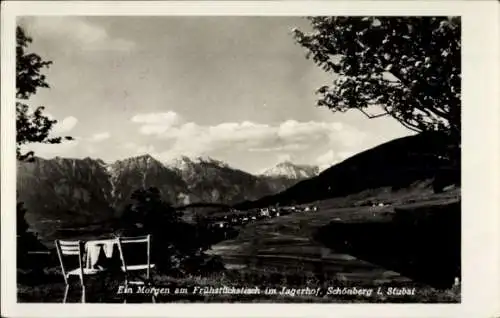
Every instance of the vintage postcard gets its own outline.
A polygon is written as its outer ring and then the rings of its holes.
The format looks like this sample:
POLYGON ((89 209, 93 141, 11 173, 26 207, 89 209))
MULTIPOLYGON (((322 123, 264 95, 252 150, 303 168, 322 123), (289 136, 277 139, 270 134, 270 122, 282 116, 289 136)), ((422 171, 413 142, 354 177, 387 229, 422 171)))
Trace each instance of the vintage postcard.
POLYGON ((498 45, 498 6, 487 2, 288 2, 11 2, 2 5, 2 197, 2 254, 2 316, 165 316, 272 316, 413 315, 430 316, 493 315, 498 279, 498 253, 489 250, 499 246, 493 189, 498 184, 499 132, 498 94, 488 90, 497 89, 498 45))

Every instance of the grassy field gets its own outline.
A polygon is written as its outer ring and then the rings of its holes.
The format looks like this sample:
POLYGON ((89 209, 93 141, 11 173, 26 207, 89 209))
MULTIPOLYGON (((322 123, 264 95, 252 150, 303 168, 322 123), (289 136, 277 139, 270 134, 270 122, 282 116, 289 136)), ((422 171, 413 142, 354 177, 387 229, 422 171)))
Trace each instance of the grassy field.
POLYGON ((417 286, 423 291, 435 290, 428 283, 444 288, 439 280, 441 273, 449 274, 453 283, 454 275, 448 268, 440 269, 441 257, 449 257, 446 250, 436 252, 429 249, 427 255, 418 254, 413 258, 413 249, 425 249, 440 242, 429 242, 424 233, 414 233, 414 237, 390 237, 389 230, 395 227, 392 223, 397 210, 412 210, 425 207, 434 208, 448 205, 459 200, 459 190, 437 195, 419 192, 418 196, 406 192, 390 196, 391 202, 379 195, 372 198, 362 195, 319 202, 320 209, 316 212, 300 212, 251 224, 241 231, 235 239, 222 242, 212 247, 211 253, 221 256, 227 266, 237 268, 241 271, 259 271, 266 272, 271 267, 283 272, 293 271, 306 273, 315 277, 321 285, 326 281, 336 281, 355 286, 366 286, 373 287, 382 285, 399 286, 417 286), (422 262, 416 264, 415 258, 428 258, 427 270, 435 269, 436 273, 419 273, 415 267, 422 267, 422 262), (386 202, 385 206, 359 206, 359 202, 368 200, 386 202), (412 274, 411 278, 401 274, 400 270, 412 274), (327 235, 317 235, 325 231, 327 235), (399 241, 404 247, 398 247, 399 241), (362 243, 361 247, 353 243, 362 243), (418 247, 419 241, 424 246, 418 247), (413 277, 420 278, 416 282, 413 277))
MULTIPOLYGON (((363 286, 354 284, 342 279, 329 279, 320 283, 314 275, 308 272, 290 270, 286 271, 268 268, 264 270, 254 271, 229 270, 209 275, 175 277, 154 273, 153 287, 170 289, 170 294, 161 293, 157 295, 156 301, 164 303, 173 302, 231 302, 248 303, 275 302, 282 303, 286 302, 299 303, 338 303, 349 302, 362 303, 366 302, 414 303, 453 303, 460 302, 460 286, 455 286, 446 290, 439 290, 413 283, 395 284, 386 284, 382 283, 370 286, 363 286), (201 287, 210 287, 216 288, 221 287, 250 288, 259 287, 261 292, 253 295, 217 294, 204 295, 196 292, 201 287), (326 293, 329 287, 334 288, 370 288, 374 290, 371 294, 357 295, 330 295, 326 293), (321 290, 319 294, 309 295, 294 295, 290 293, 281 293, 283 286, 289 290, 305 288, 315 289, 319 286, 321 290), (415 295, 387 295, 388 287, 396 287, 415 288, 415 295), (279 292, 273 295, 265 294, 265 288, 270 289, 274 288, 279 292), (382 295, 376 292, 379 286, 386 293, 382 295), (185 291, 179 294, 174 293, 176 289, 185 291)), ((64 283, 61 276, 54 268, 45 270, 43 279, 38 274, 36 284, 28 277, 18 276, 18 302, 57 303, 62 301, 64 289, 64 283), (29 283, 23 281, 23 279, 30 279, 29 283)), ((94 303, 123 303, 125 295, 119 293, 120 285, 123 285, 123 275, 107 273, 100 276, 88 278, 86 285, 87 297, 87 302, 94 303)), ((151 302, 151 294, 145 293, 136 293, 126 296, 128 302, 151 302)), ((68 302, 80 302, 80 286, 76 281, 68 294, 68 302)))
MULTIPOLYGON (((422 302, 451 303, 460 302, 460 285, 446 288, 437 288, 403 275, 386 264, 380 264, 372 259, 370 254, 357 253, 356 249, 349 248, 349 241, 342 242, 343 236, 336 238, 335 244, 330 244, 318 233, 332 224, 389 224, 399 208, 405 208, 411 210, 419 207, 445 205, 459 200, 460 192, 456 190, 437 195, 417 189, 414 193, 406 191, 396 194, 382 191, 377 193, 366 192, 348 197, 318 202, 319 210, 315 212, 299 212, 283 216, 251 223, 241 229, 237 237, 214 245, 208 253, 222 257, 226 270, 204 275, 184 275, 172 276, 154 272, 154 286, 168 288, 172 293, 158 295, 157 302, 353 302, 403 302, 418 303, 422 302), (196 292, 200 287, 259 287, 261 292, 253 295, 218 294, 204 295, 196 292), (365 288, 374 291, 369 295, 335 295, 326 293, 329 287, 355 289, 365 288), (282 287, 321 289, 316 295, 301 295, 281 294, 282 287), (388 295, 387 290, 392 287, 415 289, 413 295, 388 295), (366 206, 365 201, 385 202, 386 206, 366 206), (272 295, 262 292, 267 288, 275 288, 278 292, 272 295), (182 288, 183 293, 175 294, 176 288, 182 288), (376 293, 379 287, 384 293, 376 293)), ((65 285, 55 262, 38 273, 19 273, 18 278, 18 299, 22 302, 61 302, 65 285)), ((104 273, 99 277, 90 278, 87 285, 88 302, 123 303, 124 295, 117 293, 123 278, 120 273, 104 273)), ((151 295, 135 294, 127 297, 129 302, 151 302, 151 295)), ((70 301, 79 301, 79 284, 69 294, 70 301)), ((390 255, 375 250, 380 259, 390 259, 390 255)), ((362 231, 355 236, 364 236, 362 231)), ((368 237, 366 241, 376 241, 368 237)))

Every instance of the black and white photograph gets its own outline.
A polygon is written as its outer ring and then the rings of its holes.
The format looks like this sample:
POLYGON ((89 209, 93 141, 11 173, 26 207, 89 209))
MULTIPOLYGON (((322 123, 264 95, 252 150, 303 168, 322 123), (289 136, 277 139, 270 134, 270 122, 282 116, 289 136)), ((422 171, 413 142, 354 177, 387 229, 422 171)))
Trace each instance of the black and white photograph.
POLYGON ((16 303, 164 304, 169 303, 282 303, 360 304, 365 303, 458 304, 462 302, 463 227, 462 210, 462 17, 458 15, 336 15, 334 11, 327 15, 24 15, 15 17, 15 103, 16 137, 15 207, 16 259, 16 303))

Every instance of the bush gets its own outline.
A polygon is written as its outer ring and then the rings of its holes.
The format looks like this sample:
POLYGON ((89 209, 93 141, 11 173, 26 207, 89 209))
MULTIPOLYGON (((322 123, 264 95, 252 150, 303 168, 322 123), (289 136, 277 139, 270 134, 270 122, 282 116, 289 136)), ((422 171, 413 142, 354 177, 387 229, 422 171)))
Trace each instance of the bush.
POLYGON ((25 219, 26 210, 22 202, 18 202, 16 212, 16 227, 17 249, 17 268, 26 271, 38 271, 42 270, 43 266, 42 262, 38 261, 33 261, 33 257, 31 257, 30 252, 48 252, 47 248, 39 241, 36 233, 30 231, 29 226, 25 219))
POLYGON ((181 218, 182 214, 170 205, 162 200, 158 189, 154 188, 136 190, 132 195, 133 203, 127 206, 123 214, 123 230, 121 235, 127 236, 152 234, 151 258, 160 272, 198 272, 204 268, 207 257, 203 252, 210 247, 210 239, 207 238, 207 231, 204 227, 184 222, 181 218))

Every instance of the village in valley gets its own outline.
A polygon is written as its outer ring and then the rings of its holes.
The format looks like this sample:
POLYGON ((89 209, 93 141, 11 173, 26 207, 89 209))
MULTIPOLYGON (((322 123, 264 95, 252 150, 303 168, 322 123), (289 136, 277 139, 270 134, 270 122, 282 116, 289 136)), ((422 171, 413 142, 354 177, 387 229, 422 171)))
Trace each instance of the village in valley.
POLYGON ((314 206, 306 205, 304 206, 295 206, 275 207, 263 208, 245 211, 240 211, 232 209, 227 212, 221 212, 225 215, 219 215, 215 214, 210 217, 206 217, 205 220, 210 223, 211 227, 220 228, 228 228, 232 226, 242 226, 254 221, 273 218, 287 215, 293 213, 310 213, 318 211, 318 207, 314 206))

